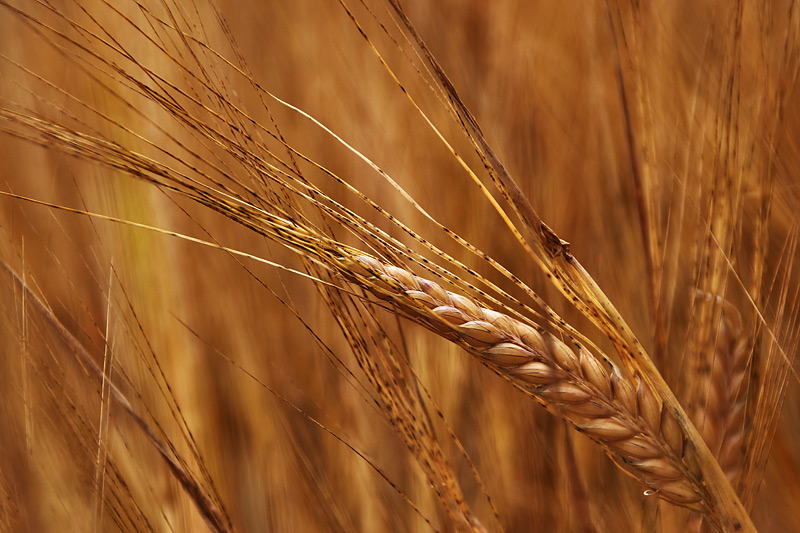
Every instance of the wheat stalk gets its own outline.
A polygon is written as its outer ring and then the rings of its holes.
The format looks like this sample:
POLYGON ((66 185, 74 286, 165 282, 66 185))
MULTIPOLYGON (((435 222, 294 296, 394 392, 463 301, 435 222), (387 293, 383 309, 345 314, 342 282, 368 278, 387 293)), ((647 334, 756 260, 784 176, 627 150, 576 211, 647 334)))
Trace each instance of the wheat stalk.
MULTIPOLYGON (((193 502, 209 529, 219 533, 230 533, 233 529, 225 510, 215 500, 214 495, 205 488, 170 447, 158 437, 151 425, 138 413, 124 393, 112 381, 106 380, 108 391, 115 402, 133 421, 160 456, 173 476, 193 502)), ((0 261, 0 270, 8 274, 25 295, 36 311, 49 323, 62 339, 77 360, 88 370, 87 374, 99 382, 103 383, 104 377, 103 372, 83 345, 53 313, 51 309, 37 296, 20 276, 5 261, 0 261)))

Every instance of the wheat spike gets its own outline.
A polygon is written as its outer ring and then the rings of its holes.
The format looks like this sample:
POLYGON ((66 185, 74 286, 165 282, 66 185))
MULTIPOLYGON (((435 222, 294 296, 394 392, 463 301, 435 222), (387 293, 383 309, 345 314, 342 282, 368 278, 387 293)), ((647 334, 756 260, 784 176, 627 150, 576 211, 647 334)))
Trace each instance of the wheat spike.
POLYGON ((575 341, 565 342, 548 332, 482 306, 474 300, 446 290, 436 282, 417 276, 402 268, 383 263, 370 256, 359 255, 342 261, 352 267, 343 274, 400 308, 405 315, 460 345, 536 399, 549 410, 561 417, 602 446, 618 464, 647 487, 647 494, 655 494, 672 503, 708 513, 707 494, 699 479, 699 472, 687 458, 683 434, 677 424, 642 380, 628 378, 610 361, 599 358, 575 341))
POLYGON ((746 396, 743 392, 751 343, 749 338, 743 334, 741 315, 729 302, 724 302, 716 340, 713 358, 706 380, 707 395, 697 409, 695 421, 711 451, 715 453, 721 467, 730 481, 734 483, 738 476, 741 465, 740 461, 744 436, 744 425, 746 396))

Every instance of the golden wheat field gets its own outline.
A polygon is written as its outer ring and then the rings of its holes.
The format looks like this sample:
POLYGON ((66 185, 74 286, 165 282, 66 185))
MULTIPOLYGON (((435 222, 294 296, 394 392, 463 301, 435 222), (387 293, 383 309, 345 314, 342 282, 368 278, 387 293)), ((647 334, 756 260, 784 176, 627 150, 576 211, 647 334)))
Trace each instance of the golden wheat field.
POLYGON ((796 2, 687 1, 525 2, 517 0, 0 0, 0 531, 313 532, 319 531, 698 532, 800 531, 800 403, 796 357, 800 335, 800 92, 800 15, 796 2))

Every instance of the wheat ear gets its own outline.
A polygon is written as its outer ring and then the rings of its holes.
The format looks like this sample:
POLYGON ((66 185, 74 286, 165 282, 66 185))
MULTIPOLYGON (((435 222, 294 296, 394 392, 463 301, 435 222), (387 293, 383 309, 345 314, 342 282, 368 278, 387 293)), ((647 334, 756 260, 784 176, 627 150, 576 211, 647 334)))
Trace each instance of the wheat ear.
POLYGON ((344 274, 381 298, 393 302, 407 316, 459 344, 541 403, 602 446, 620 466, 647 487, 646 494, 656 494, 667 501, 709 514, 708 495, 702 484, 700 471, 687 453, 684 436, 677 423, 641 379, 626 377, 609 360, 599 358, 574 340, 564 341, 546 331, 484 307, 472 299, 447 291, 435 282, 415 275, 403 268, 383 263, 370 256, 359 255, 342 259, 344 274))
POLYGON ((740 471, 744 431, 746 397, 744 384, 750 350, 750 340, 743 332, 740 313, 728 302, 723 302, 723 308, 715 345, 714 356, 707 378, 707 396, 703 404, 699 405, 695 420, 707 445, 717 458, 721 468, 731 482, 734 483, 740 471))
MULTIPOLYGON (((747 387, 745 381, 751 346, 750 340, 743 332, 741 315, 732 304, 717 297, 722 308, 711 360, 705 368, 701 383, 702 388, 706 393, 695 407, 693 419, 707 445, 716 458, 723 472, 734 487, 741 471, 745 433, 746 391, 747 387)), ((688 530, 703 532, 711 531, 711 527, 698 515, 693 515, 690 520, 688 530)), ((708 299, 713 296, 706 294, 700 294, 708 299)))

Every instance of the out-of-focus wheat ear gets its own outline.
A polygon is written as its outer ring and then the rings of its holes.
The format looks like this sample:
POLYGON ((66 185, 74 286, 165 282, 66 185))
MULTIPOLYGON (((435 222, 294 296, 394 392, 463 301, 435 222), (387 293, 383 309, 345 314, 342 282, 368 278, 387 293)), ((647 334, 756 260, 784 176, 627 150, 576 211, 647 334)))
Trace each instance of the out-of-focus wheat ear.
POLYGON ((603 447, 624 470, 645 485, 647 494, 656 495, 670 502, 708 515, 712 521, 717 518, 697 464, 685 455, 685 436, 676 421, 640 376, 627 376, 605 358, 600 358, 572 339, 561 339, 539 327, 525 323, 484 307, 478 302, 446 290, 436 283, 396 266, 383 263, 370 256, 359 255, 341 259, 342 265, 351 265, 343 274, 383 299, 392 302, 405 315, 435 332, 461 345, 487 365, 603 447))
POLYGON ((705 378, 707 394, 698 406, 695 413, 695 422, 709 447, 716 456, 721 467, 733 484, 739 475, 744 437, 744 427, 746 396, 747 387, 745 382, 748 360, 751 349, 750 339, 744 334, 740 314, 730 303, 725 302, 719 324, 710 369, 705 378))
MULTIPOLYGON (((735 488, 741 472, 745 434, 746 393, 748 389, 746 382, 748 361, 752 346, 751 340, 744 334, 740 312, 729 302, 724 301, 714 343, 714 348, 708 371, 703 377, 704 383, 700 384, 705 393, 695 409, 694 420, 709 448, 715 455, 723 471, 731 483, 735 488)), ((693 517, 690 529, 697 530, 710 531, 708 524, 700 524, 700 517, 693 517)))

